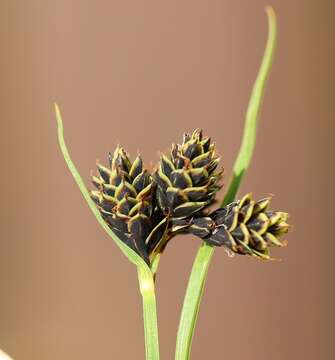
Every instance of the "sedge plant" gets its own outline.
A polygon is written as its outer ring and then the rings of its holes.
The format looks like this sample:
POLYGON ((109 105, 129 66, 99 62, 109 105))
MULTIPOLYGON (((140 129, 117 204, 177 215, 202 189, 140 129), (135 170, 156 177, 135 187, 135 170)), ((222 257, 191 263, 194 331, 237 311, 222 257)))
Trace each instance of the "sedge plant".
POLYGON ((200 129, 184 134, 181 144, 173 144, 170 153, 161 155, 156 169, 152 174, 146 169, 140 156, 132 159, 125 149, 119 146, 109 156, 106 164, 97 163, 97 173, 91 177, 95 190, 88 190, 70 156, 64 138, 63 123, 59 107, 55 104, 59 144, 66 163, 84 198, 100 225, 115 242, 124 254, 137 268, 140 294, 142 294, 146 360, 159 360, 159 349, 155 291, 155 280, 160 258, 166 247, 174 237, 184 234, 192 234, 201 240, 201 245, 194 262, 183 305, 177 338, 175 360, 189 360, 193 335, 209 264, 216 247, 223 247, 229 252, 241 255, 249 255, 262 260, 271 259, 269 249, 274 246, 283 246, 287 243, 279 238, 288 231, 287 212, 269 210, 271 198, 255 200, 248 193, 239 200, 234 200, 240 184, 250 162, 254 148, 259 111, 266 81, 271 66, 276 37, 276 28, 275 15, 272 8, 267 7, 269 25, 268 40, 262 64, 253 89, 246 116, 245 129, 241 147, 233 171, 233 175, 224 199, 216 210, 212 211, 211 206, 218 202, 216 198, 223 172, 215 147, 209 136, 204 136, 200 129))

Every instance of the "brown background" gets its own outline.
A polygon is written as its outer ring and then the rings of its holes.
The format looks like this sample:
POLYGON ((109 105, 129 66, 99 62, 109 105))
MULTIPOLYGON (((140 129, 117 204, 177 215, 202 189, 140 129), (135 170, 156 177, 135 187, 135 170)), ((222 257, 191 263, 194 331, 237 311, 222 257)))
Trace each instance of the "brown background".
MULTIPOLYGON (((0 346, 18 360, 39 360, 144 359, 140 295, 137 289, 136 272, 98 225, 85 204, 66 167, 58 149, 52 103, 56 100, 61 106, 65 122, 66 138, 75 161, 87 181, 97 159, 104 160, 119 140, 133 154, 140 150, 147 163, 156 163, 159 150, 167 150, 172 142, 180 140, 183 131, 201 127, 214 138, 223 156, 227 179, 239 145, 249 93, 258 68, 266 37, 266 21, 263 1, 127 0, 100 1, 2 0, 0 5, 1 71, 0 101, 2 173, 0 263, 0 346)), ((279 263, 264 263, 242 257, 228 258, 222 249, 217 251, 211 266, 194 342, 192 359, 272 359, 334 359, 331 341, 334 333, 333 229, 334 205, 333 177, 334 139, 334 1, 274 0, 273 4, 278 14, 280 29, 279 46, 263 109, 255 157, 240 194, 251 191, 258 197, 275 193, 274 208, 289 209, 294 230, 289 237, 290 247, 275 253, 284 260, 279 263)), ((175 240, 162 259, 157 286, 162 360, 172 359, 179 314, 190 267, 199 242, 192 238, 183 237, 175 240)))

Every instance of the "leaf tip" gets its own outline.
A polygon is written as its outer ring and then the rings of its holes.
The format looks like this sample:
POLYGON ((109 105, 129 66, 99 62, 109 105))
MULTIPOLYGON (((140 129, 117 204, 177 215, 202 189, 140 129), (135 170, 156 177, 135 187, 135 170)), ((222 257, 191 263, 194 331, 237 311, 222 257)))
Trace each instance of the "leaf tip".
POLYGON ((268 19, 269 22, 275 24, 276 22, 276 13, 274 9, 271 5, 267 5, 266 7, 265 5, 265 11, 267 15, 268 19))
POLYGON ((58 105, 55 101, 54 103, 54 110, 56 114, 59 114, 60 112, 60 110, 58 105))
POLYGON ((57 103, 55 101, 54 103, 54 109, 55 113, 58 126, 58 129, 62 131, 63 127, 63 123, 61 114, 60 109, 57 103))
POLYGON ((270 5, 266 5, 265 7, 265 11, 267 14, 267 15, 272 17, 275 16, 275 12, 273 7, 270 5))

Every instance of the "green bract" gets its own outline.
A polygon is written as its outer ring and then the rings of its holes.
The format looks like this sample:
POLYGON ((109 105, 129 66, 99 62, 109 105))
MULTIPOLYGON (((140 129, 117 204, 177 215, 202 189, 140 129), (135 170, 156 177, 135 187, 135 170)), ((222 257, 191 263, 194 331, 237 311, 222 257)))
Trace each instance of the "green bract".
POLYGON ((129 260, 132 263, 137 266, 139 286, 143 301, 144 327, 145 333, 146 355, 146 360, 159 360, 159 352, 158 333, 156 309, 156 303, 154 285, 154 275, 150 268, 140 255, 129 247, 120 239, 118 237, 103 218, 95 203, 91 198, 90 194, 86 187, 84 182, 72 160, 68 151, 64 138, 62 117, 59 108, 57 104, 55 104, 55 111, 57 120, 59 145, 66 163, 85 200, 99 223, 106 232, 112 238, 129 260))
MULTIPOLYGON (((277 29, 276 16, 272 7, 266 7, 266 11, 268 19, 268 37, 266 46, 261 65, 255 82, 253 87, 246 114, 244 131, 241 146, 233 168, 233 171, 227 192, 221 204, 224 206, 234 201, 236 195, 242 180, 250 164, 253 154, 256 138, 256 133, 261 105, 268 76, 271 68, 277 37, 277 29)), ((207 243, 203 243, 200 247, 195 259, 186 292, 177 335, 175 358, 177 360, 188 360, 190 357, 191 347, 195 326, 209 266, 215 248, 207 243)))

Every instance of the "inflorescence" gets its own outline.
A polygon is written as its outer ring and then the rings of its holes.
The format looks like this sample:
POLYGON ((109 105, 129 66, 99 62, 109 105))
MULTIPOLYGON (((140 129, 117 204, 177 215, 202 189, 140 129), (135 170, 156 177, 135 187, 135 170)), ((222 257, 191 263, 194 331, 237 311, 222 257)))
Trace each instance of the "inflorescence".
POLYGON ((97 165, 98 173, 92 180, 97 189, 90 192, 91 196, 97 205, 105 221, 120 239, 144 259, 150 265, 157 255, 161 253, 171 238, 177 234, 187 233, 195 235, 211 246, 222 246, 234 253, 253 256, 263 259, 270 259, 269 248, 275 246, 283 247, 286 243, 279 238, 288 232, 287 213, 268 210, 271 198, 255 201, 249 193, 241 199, 211 212, 208 207, 214 203, 216 195, 221 186, 220 182, 224 169, 218 169, 220 158, 216 156, 215 146, 208 137, 204 137, 201 130, 196 129, 192 134, 184 134, 182 144, 173 145, 170 155, 162 154, 157 169, 152 175, 143 166, 142 160, 139 156, 132 162, 127 152, 122 147, 117 147, 113 155, 109 153, 109 166, 97 165))

